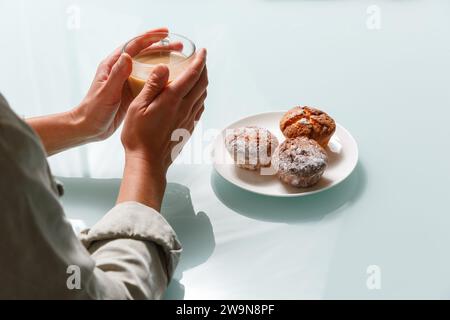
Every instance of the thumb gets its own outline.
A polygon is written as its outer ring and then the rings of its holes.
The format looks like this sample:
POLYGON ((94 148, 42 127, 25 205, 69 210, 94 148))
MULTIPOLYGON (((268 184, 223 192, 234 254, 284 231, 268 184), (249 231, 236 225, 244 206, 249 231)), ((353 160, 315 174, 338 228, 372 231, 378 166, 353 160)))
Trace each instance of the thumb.
POLYGON ((166 65, 160 64, 153 69, 148 78, 142 90, 136 99, 138 99, 143 102, 147 105, 151 103, 163 90, 168 82, 169 76, 169 70, 166 65))
POLYGON ((126 53, 122 53, 119 58, 113 66, 107 80, 106 86, 111 94, 116 95, 121 95, 122 91, 124 85, 131 73, 132 69, 132 61, 130 56, 126 53))

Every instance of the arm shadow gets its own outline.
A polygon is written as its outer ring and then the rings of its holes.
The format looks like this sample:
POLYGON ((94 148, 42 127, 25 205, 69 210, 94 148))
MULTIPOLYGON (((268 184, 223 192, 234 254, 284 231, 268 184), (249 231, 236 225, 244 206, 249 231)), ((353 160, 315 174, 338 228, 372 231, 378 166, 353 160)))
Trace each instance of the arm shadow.
POLYGON ((183 272, 206 262, 213 252, 215 247, 215 239, 212 225, 209 218, 206 213, 202 211, 196 212, 194 209, 189 189, 183 185, 175 183, 170 183, 166 191, 161 212, 174 229, 179 239, 183 246, 183 252, 174 277, 167 290, 164 298, 171 300, 183 299, 185 288, 180 282, 183 272))
MULTIPOLYGON (((193 205, 189 188, 183 185, 175 183, 168 183, 162 206, 161 213, 175 231, 183 247, 182 255, 174 276, 165 294, 165 299, 184 299, 185 288, 180 282, 183 272, 206 262, 213 252, 215 247, 215 239, 211 222, 206 213, 202 211, 196 212, 193 205)), ((82 220, 87 226, 91 226, 101 219, 105 213, 111 209, 115 204, 120 186, 121 179, 63 178, 58 178, 64 183, 65 195, 62 200, 66 214, 68 218, 82 220)))

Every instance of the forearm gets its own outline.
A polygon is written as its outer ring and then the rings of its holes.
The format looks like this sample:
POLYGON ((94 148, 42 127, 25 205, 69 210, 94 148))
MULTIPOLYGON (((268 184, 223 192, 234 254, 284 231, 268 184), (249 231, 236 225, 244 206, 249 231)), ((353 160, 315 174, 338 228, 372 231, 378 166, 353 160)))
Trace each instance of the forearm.
POLYGON ((128 201, 135 201, 145 205, 154 209, 160 211, 163 198, 166 186, 166 175, 165 170, 157 168, 157 163, 153 164, 149 161, 142 158, 130 157, 126 157, 126 161, 123 178, 121 185, 117 203, 122 203, 128 201))
POLYGON ((90 137, 87 135, 84 127, 85 123, 81 117, 76 116, 72 111, 69 111, 53 115, 31 118, 26 120, 29 125, 37 132, 43 144, 48 155, 52 155, 70 148, 81 145, 89 141, 90 137))

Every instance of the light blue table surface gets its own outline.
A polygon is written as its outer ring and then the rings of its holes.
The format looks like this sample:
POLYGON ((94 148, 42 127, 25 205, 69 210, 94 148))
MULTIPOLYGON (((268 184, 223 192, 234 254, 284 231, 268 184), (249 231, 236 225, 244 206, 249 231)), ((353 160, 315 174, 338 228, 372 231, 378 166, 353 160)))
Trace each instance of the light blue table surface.
MULTIPOLYGON (((200 136, 209 129, 218 129, 246 115, 275 110, 284 110, 299 104, 317 106, 327 111, 353 134, 359 145, 360 159, 355 172, 339 186, 319 194, 295 199, 280 199, 251 194, 230 184, 214 173, 209 163, 174 165, 169 174, 169 184, 162 213, 174 227, 185 247, 180 265, 167 293, 167 298, 199 299, 204 298, 286 298, 291 299, 334 298, 450 298, 450 152, 450 1, 446 0, 363 0, 119 1, 12 1, 0 0, 0 88, 16 111, 26 116, 65 110, 79 102, 88 88, 98 62, 120 43, 144 30, 164 25, 193 39, 199 47, 208 47, 209 93, 200 136), (380 287, 370 286, 375 275, 380 287), (74 12, 79 12, 79 19, 72 20, 74 12)), ((57 175, 65 176, 66 195, 63 200, 68 216, 93 225, 114 203, 121 177, 123 152, 117 134, 110 141, 75 150, 65 158, 56 158, 52 167, 57 175), (108 150, 104 156, 98 150, 108 150)))

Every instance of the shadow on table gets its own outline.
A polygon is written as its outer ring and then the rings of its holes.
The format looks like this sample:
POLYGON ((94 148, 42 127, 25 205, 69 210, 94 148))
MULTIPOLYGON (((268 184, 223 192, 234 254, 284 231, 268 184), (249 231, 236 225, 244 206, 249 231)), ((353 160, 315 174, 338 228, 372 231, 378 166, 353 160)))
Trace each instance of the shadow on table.
POLYGON ((302 197, 288 198, 281 198, 261 195, 250 192, 240 188, 230 183, 224 179, 214 170, 211 177, 211 181, 212 187, 216 195, 221 202, 234 211, 250 218, 260 220, 274 222, 298 223, 321 220, 327 215, 348 204, 357 200, 363 194, 367 181, 367 177, 363 165, 359 163, 352 174, 345 180, 338 185, 322 192, 302 197))
POLYGON ((190 190, 186 187, 180 184, 170 183, 167 188, 161 212, 175 230, 179 239, 183 246, 183 250, 182 257, 177 268, 174 276, 165 294, 165 299, 184 299, 184 286, 179 282, 182 278, 183 272, 201 264, 207 261, 214 251, 215 245, 215 240, 212 226, 207 214, 201 211, 196 213, 194 209, 190 195, 190 190))
MULTIPOLYGON (((161 212, 173 228, 183 246, 183 252, 174 276, 165 295, 165 299, 184 299, 184 288, 180 281, 184 271, 206 262, 213 252, 215 247, 215 239, 211 223, 205 212, 195 212, 192 202, 189 189, 185 186, 175 183, 168 183, 161 212)), ((114 206, 120 185, 120 179, 65 178, 59 178, 64 183, 65 195, 62 200, 67 216, 71 218, 83 220, 89 226, 95 224, 107 212, 114 206)))

